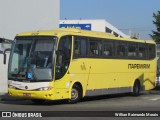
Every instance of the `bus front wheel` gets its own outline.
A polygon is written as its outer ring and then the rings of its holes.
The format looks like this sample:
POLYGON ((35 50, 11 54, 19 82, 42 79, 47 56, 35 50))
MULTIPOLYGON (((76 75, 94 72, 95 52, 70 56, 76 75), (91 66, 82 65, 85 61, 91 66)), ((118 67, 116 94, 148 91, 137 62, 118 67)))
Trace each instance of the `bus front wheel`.
POLYGON ((136 81, 135 82, 133 88, 132 95, 134 96, 138 96, 140 93, 140 84, 138 80, 136 81))
POLYGON ((81 88, 77 85, 75 85, 72 87, 71 94, 71 99, 69 99, 69 103, 76 103, 80 101, 82 97, 82 92, 81 88))

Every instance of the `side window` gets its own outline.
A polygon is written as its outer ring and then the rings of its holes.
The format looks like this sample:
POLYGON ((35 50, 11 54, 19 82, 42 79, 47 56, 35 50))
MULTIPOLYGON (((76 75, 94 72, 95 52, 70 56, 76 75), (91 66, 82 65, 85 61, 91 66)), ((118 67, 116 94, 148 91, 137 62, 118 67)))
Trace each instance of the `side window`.
POLYGON ((117 46, 116 51, 116 56, 119 57, 125 57, 126 55, 126 44, 124 43, 117 43, 116 48, 117 46))
POLYGON ((138 51, 138 57, 142 59, 146 59, 146 46, 145 45, 139 44, 138 51))
POLYGON ((56 79, 59 79, 63 77, 68 69, 70 63, 71 55, 72 39, 72 37, 70 36, 66 36, 68 37, 62 37, 59 42, 57 54, 56 67, 56 79))
POLYGON ((137 57, 137 45, 135 44, 129 43, 128 46, 128 57, 137 57))
POLYGON ((89 56, 100 56, 102 51, 102 45, 101 40, 94 40, 90 39, 89 42, 89 56))
POLYGON ((75 37, 74 42, 74 57, 85 57, 86 55, 87 46, 86 45, 86 38, 80 37, 75 37))
POLYGON ((148 47, 149 52, 148 50, 149 54, 149 59, 151 59, 155 58, 156 54, 155 45, 149 44, 149 49, 148 47))
POLYGON ((113 43, 111 42, 105 42, 107 41, 103 42, 103 49, 102 53, 104 57, 113 56, 113 51, 114 47, 113 49, 113 43))

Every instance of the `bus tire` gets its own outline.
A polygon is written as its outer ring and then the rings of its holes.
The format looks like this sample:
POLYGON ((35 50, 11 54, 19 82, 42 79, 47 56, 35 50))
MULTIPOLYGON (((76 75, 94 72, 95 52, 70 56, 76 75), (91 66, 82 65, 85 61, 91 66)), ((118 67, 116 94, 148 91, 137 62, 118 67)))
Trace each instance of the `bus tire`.
POLYGON ((71 92, 71 99, 68 100, 68 102, 72 104, 76 103, 80 101, 82 97, 82 89, 79 87, 81 86, 79 86, 75 84, 76 85, 73 85, 71 92))
POLYGON ((46 100, 34 99, 30 100, 35 104, 40 105, 38 104, 43 104, 46 100))
POLYGON ((133 87, 132 95, 134 96, 138 96, 140 93, 140 84, 138 80, 136 80, 133 87))

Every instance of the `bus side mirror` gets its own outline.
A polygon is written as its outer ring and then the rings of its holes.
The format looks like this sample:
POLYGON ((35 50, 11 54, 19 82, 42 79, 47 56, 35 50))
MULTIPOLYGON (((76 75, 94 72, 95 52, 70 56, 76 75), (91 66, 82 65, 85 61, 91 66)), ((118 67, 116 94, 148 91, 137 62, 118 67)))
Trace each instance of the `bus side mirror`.
POLYGON ((6 48, 3 54, 4 55, 3 64, 6 64, 7 57, 6 53, 7 51, 11 51, 11 49, 9 47, 7 50, 6 48))
POLYGON ((5 52, 4 55, 3 64, 6 64, 6 60, 7 58, 5 52))

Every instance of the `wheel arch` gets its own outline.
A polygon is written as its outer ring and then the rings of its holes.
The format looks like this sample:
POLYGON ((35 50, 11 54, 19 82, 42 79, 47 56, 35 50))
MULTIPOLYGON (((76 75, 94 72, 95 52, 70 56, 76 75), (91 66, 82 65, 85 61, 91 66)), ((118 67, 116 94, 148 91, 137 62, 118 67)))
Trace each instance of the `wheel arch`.
POLYGON ((139 78, 135 80, 134 83, 137 82, 138 82, 138 83, 141 87, 141 83, 139 78))
POLYGON ((138 82, 139 88, 141 91, 141 83, 139 78, 138 78, 134 80, 132 86, 132 91, 133 93, 133 88, 135 83, 138 82))
POLYGON ((140 94, 141 88, 141 84, 139 79, 136 79, 133 84, 131 92, 132 97, 133 96, 138 96, 140 94))
POLYGON ((74 82, 70 87, 69 98, 68 102, 71 103, 76 103, 80 101, 81 101, 81 100, 83 97, 83 88, 81 83, 79 82, 74 82))
MULTIPOLYGON (((70 92, 72 88, 75 84, 76 85, 80 87, 82 96, 80 97, 83 97, 83 94, 84 90, 82 85, 81 82, 77 81, 75 82, 71 85, 70 90, 70 92)), ((69 97, 71 97, 70 95, 69 97)))

